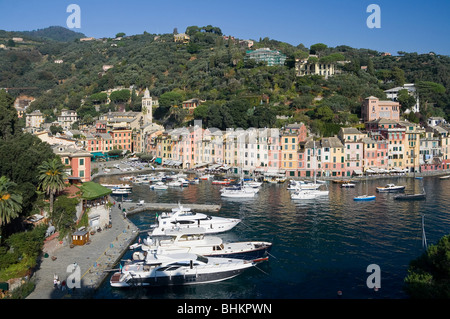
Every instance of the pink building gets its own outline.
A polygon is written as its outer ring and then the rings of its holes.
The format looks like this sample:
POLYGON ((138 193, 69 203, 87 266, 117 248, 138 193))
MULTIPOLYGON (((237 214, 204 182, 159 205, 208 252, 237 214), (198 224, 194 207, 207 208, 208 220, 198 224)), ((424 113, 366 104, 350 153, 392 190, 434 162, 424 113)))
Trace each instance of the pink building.
POLYGON ((66 147, 57 145, 53 150, 55 154, 60 156, 63 164, 65 164, 68 169, 67 172, 69 176, 69 180, 79 180, 82 182, 86 182, 91 180, 91 154, 88 152, 70 147, 66 147))
POLYGON ((380 101, 377 97, 371 96, 365 99, 362 106, 361 111, 361 116, 364 122, 372 121, 380 118, 392 120, 397 121, 400 119, 400 106, 399 102, 389 101, 380 101))
POLYGON ((364 171, 370 170, 378 172, 382 171, 386 171, 389 169, 388 162, 389 157, 388 152, 388 141, 384 139, 378 139, 371 137, 366 137, 362 140, 364 145, 364 171))
POLYGON ((349 127, 351 128, 341 128, 338 136, 341 141, 344 145, 345 174, 346 176, 359 175, 363 174, 364 144, 362 140, 366 135, 355 128, 349 127))
POLYGON ((271 134, 275 132, 272 132, 268 137, 268 170, 278 171, 281 167, 281 137, 279 134, 278 130, 274 129, 272 130, 278 131, 274 134, 271 134))

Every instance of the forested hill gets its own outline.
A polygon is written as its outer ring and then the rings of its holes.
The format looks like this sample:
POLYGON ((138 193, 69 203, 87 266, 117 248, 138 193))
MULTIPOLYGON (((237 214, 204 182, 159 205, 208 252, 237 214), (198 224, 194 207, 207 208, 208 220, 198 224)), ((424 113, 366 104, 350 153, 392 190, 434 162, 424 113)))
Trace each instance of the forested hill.
POLYGON ((151 34, 146 32, 136 35, 117 34, 118 38, 107 38, 90 41, 79 41, 82 35, 68 30, 61 33, 66 42, 55 41, 55 36, 39 34, 39 30, 25 35, 23 43, 12 43, 9 38, 15 33, 0 31, 0 43, 7 47, 0 50, 0 87, 15 88, 8 92, 14 96, 24 94, 36 97, 29 110, 39 109, 45 113, 49 122, 53 121, 58 110, 65 108, 77 110, 82 122, 90 123, 100 113, 123 106, 127 109, 140 110, 140 100, 144 89, 148 87, 152 96, 159 98, 160 107, 154 111, 154 118, 167 125, 182 125, 194 118, 201 118, 205 125, 219 128, 282 125, 284 121, 275 119, 279 115, 291 122, 300 121, 309 124, 312 130, 323 135, 332 135, 343 125, 353 125, 359 121, 361 101, 370 95, 385 98, 384 90, 407 83, 415 83, 419 87, 423 106, 420 114, 408 115, 411 120, 418 121, 430 116, 443 116, 450 120, 450 57, 437 53, 422 54, 401 52, 392 52, 392 57, 370 49, 357 49, 347 46, 329 47, 322 43, 306 48, 302 43, 296 46, 268 38, 255 40, 252 49, 267 47, 279 50, 288 56, 284 66, 268 66, 244 58, 248 47, 237 39, 224 37, 220 28, 209 26, 203 27, 191 26, 184 31, 191 37, 188 43, 175 42, 173 34, 151 34), (296 77, 294 65, 295 58, 307 56, 310 52, 325 58, 341 54, 347 62, 340 66, 342 73, 325 79, 318 76, 296 77), (205 101, 192 115, 180 108, 181 102, 191 98, 198 98, 205 101), (119 87, 129 88, 134 86, 129 95, 117 94, 115 99, 108 105, 102 92, 119 87), (106 71, 103 66, 114 66, 106 71))
POLYGON ((8 31, 0 30, 0 39, 5 39, 7 40, 13 37, 22 37, 26 41, 41 41, 50 40, 62 42, 70 42, 82 38, 87 37, 82 33, 73 31, 63 27, 59 26, 51 26, 46 28, 29 31, 8 31))

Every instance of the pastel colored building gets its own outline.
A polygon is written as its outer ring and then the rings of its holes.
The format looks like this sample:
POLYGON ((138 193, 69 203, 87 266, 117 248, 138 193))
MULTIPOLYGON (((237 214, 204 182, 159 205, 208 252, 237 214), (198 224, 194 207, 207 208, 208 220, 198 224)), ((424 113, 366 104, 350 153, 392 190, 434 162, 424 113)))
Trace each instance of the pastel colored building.
POLYGON ((106 153, 114 149, 113 142, 113 138, 111 134, 105 133, 93 133, 95 134, 87 133, 84 141, 85 143, 85 150, 89 152, 99 152, 106 153))
POLYGON ((91 180, 91 155, 89 152, 71 147, 55 146, 52 151, 61 158, 63 164, 65 164, 67 168, 67 172, 69 176, 69 180, 78 180, 82 182, 86 182, 91 180))
POLYGON ((79 120, 78 119, 77 112, 73 110, 71 110, 64 109, 60 111, 62 112, 61 113, 57 118, 58 123, 64 130, 68 130, 71 128, 72 124, 79 120))
POLYGON ((363 171, 363 167, 364 151, 362 139, 367 135, 355 128, 349 127, 351 128, 341 128, 338 136, 341 141, 344 145, 345 173, 346 176, 361 175, 363 171))
POLYGON ((379 98, 372 96, 365 98, 361 110, 361 116, 364 122, 372 121, 380 118, 392 120, 397 121, 400 119, 400 106, 399 102, 393 101, 387 101, 379 100, 379 98))
POLYGON ((268 170, 274 171, 278 171, 281 167, 281 138, 278 129, 269 129, 268 134, 268 170))
POLYGON ((41 110, 36 110, 32 112, 27 114, 26 115, 26 127, 28 128, 37 129, 35 128, 40 128, 41 126, 44 122, 44 115, 39 111, 41 110))
POLYGON ((404 147, 405 147, 406 159, 405 158, 406 163, 405 165, 409 172, 419 171, 420 161, 420 136, 425 132, 419 125, 405 121, 403 122, 399 122, 399 126, 404 127, 406 136, 404 147))
POLYGON ((280 161, 281 163, 280 168, 286 171, 286 175, 292 177, 296 176, 298 168, 299 168, 298 163, 299 159, 298 154, 300 146, 300 143, 305 141, 307 133, 306 126, 302 123, 294 123, 286 126, 281 132, 280 136, 281 156, 280 161))
POLYGON ((311 55, 308 57, 300 59, 296 59, 295 64, 295 70, 296 76, 318 75, 327 78, 334 75, 336 72, 336 64, 331 62, 321 63, 316 55, 311 55), (316 58, 314 61, 310 60, 310 56, 316 58))
POLYGON ((364 151, 363 158, 364 156, 363 167, 363 172, 370 172, 370 170, 374 171, 376 169, 386 171, 389 169, 388 162, 389 155, 388 154, 388 142, 384 139, 376 139, 372 137, 365 137, 362 139, 364 151))
POLYGON ((130 150, 128 151, 133 152, 132 143, 132 130, 130 129, 124 129, 118 128, 120 129, 113 129, 110 133, 113 139, 113 149, 126 150, 130 150))

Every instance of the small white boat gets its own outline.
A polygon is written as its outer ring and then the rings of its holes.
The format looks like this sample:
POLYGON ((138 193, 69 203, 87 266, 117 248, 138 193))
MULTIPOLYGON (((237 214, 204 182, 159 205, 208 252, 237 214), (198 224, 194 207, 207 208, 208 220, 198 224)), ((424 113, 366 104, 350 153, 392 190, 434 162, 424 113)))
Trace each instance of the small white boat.
POLYGON ((151 184, 150 187, 150 189, 157 190, 163 190, 168 189, 168 186, 162 182, 156 182, 155 184, 151 184))
POLYGON ((199 178, 195 177, 197 178, 195 178, 191 180, 189 180, 189 184, 199 184, 199 180, 200 182, 199 178))
POLYGON ((328 196, 329 195, 329 191, 328 190, 308 189, 301 189, 292 193, 291 194, 291 199, 297 200, 304 199, 313 199, 324 196, 328 196))
POLYGON ((450 177, 450 175, 445 175, 447 176, 442 176, 439 178, 443 180, 444 179, 449 179, 450 177))
POLYGON ((183 186, 183 184, 177 180, 173 180, 175 181, 168 182, 167 185, 167 186, 174 187, 179 187, 183 186))
POLYGON ((221 190, 221 195, 222 197, 231 198, 253 198, 259 190, 257 188, 241 186, 239 185, 240 186, 230 187, 226 187, 222 189, 221 190))
POLYGON ((406 186, 401 186, 393 184, 387 184, 386 186, 382 187, 376 187, 376 191, 379 192, 395 192, 404 191, 405 187, 406 186))
POLYGON ((119 188, 122 189, 126 189, 131 190, 132 188, 132 186, 128 184, 100 184, 103 186, 111 189, 115 188, 115 189, 119 188))
POLYGON ((345 183, 341 184, 341 188, 352 188, 356 186, 354 183, 353 183, 347 182, 349 183, 345 183))
POLYGON ((180 177, 177 181, 182 184, 180 185, 184 187, 190 186, 188 185, 190 184, 188 180, 182 177, 180 177))
POLYGON ((314 199, 317 198, 317 195, 312 192, 310 191, 312 190, 298 190, 292 193, 291 194, 291 199, 296 200, 310 199, 314 199))

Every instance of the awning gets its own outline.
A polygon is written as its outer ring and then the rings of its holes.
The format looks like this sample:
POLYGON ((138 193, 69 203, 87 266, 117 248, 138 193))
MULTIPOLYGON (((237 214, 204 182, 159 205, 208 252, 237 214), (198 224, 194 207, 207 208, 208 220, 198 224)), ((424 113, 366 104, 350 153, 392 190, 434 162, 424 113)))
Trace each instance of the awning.
POLYGON ((81 198, 88 200, 91 200, 106 196, 112 193, 112 190, 97 183, 93 182, 85 182, 79 187, 82 192, 81 198))
POLYGON ((363 174, 362 170, 361 170, 357 169, 359 170, 354 170, 353 173, 357 175, 362 175, 363 174))

